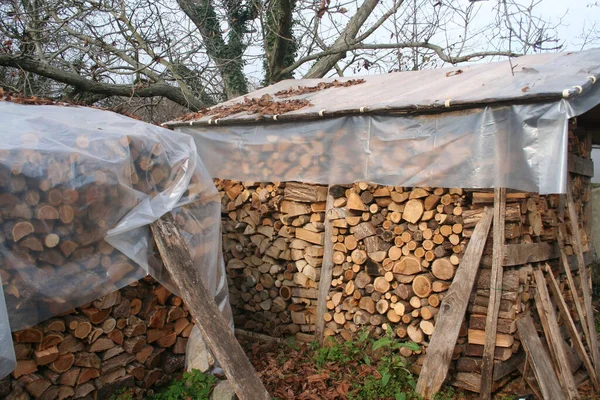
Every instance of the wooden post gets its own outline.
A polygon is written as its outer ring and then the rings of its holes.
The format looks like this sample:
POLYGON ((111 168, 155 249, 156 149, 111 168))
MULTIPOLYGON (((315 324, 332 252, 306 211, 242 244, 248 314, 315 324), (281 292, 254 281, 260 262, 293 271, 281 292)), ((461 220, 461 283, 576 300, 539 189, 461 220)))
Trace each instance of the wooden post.
POLYGON ((494 366, 494 358, 498 315, 500 308, 500 301, 502 292, 503 262, 504 261, 505 223, 506 188, 496 188, 494 192, 494 211, 493 234, 493 246, 492 269, 490 283, 490 294, 486 319, 485 338, 481 376, 481 386, 480 399, 491 400, 493 370, 494 366))
POLYGON ((324 315, 327 311, 327 297, 329 293, 332 279, 333 263, 333 244, 331 239, 332 235, 332 223, 328 216, 328 211, 333 208, 334 197, 329 192, 329 186, 328 188, 325 214, 324 249, 323 258, 318 290, 317 313, 315 328, 315 336, 322 345, 324 341, 324 326, 325 324, 324 315))
POLYGON ((482 219, 478 222, 450 287, 442 302, 432 337, 427 351, 427 355, 420 374, 416 389, 425 399, 432 399, 440 389, 446 377, 451 359, 465 314, 491 224, 493 215, 492 209, 486 208, 482 219))
POLYGON ((175 225, 171 214, 167 214, 150 225, 158 249, 166 268, 180 292, 181 297, 187 305, 196 323, 213 353, 220 364, 238 396, 241 400, 272 399, 263 385, 219 309, 214 299, 214 294, 210 293, 204 283, 198 268, 193 262, 188 249, 179 230, 175 225))
POLYGON ((578 263, 580 277, 581 287, 584 299, 584 304, 587 320, 588 336, 589 342, 588 342, 592 355, 597 376, 600 375, 600 351, 597 336, 595 330, 595 323, 588 277, 584 259, 580 233, 578 219, 573 200, 570 185, 567 192, 567 208, 569 216, 574 245, 578 263))
POLYGON ((522 344, 528 357, 529 363, 532 368, 541 392, 544 399, 562 400, 566 399, 559 384, 557 375, 552 367, 552 363, 549 356, 539 338, 531 316, 528 315, 517 320, 517 325, 522 344))
POLYGON ((547 290, 546 281, 541 270, 535 270, 534 275, 537 290, 535 297, 536 306, 540 317, 545 334, 547 340, 557 368, 559 372, 558 376, 565 391, 569 399, 579 399, 579 395, 577 389, 567 356, 566 350, 564 346, 564 341, 562 337, 556 316, 554 304, 551 302, 549 294, 547 290))
POLYGON ((575 349, 584 366, 588 372, 592 384, 597 391, 600 391, 600 385, 595 370, 588 354, 583 344, 582 339, 579 334, 576 327, 563 296, 557 281, 556 280, 549 265, 546 263, 546 270, 552 293, 558 304, 559 311, 571 338, 575 349))

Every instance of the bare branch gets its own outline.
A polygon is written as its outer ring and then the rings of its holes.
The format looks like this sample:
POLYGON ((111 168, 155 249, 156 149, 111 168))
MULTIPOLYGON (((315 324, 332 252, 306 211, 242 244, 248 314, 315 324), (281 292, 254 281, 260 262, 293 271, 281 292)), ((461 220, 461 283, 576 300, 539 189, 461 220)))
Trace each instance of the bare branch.
POLYGON ((32 57, 22 55, 18 56, 0 53, 0 66, 4 66, 17 68, 43 76, 71 86, 78 90, 96 94, 102 94, 111 96, 138 97, 148 97, 161 96, 167 98, 192 110, 199 110, 203 108, 204 104, 194 98, 191 99, 184 96, 180 89, 174 86, 158 83, 141 86, 114 84, 93 81, 76 74, 50 66, 32 57))
MULTIPOLYGON (((500 51, 480 52, 475 52, 467 55, 455 57, 446 54, 443 47, 425 42, 405 42, 401 43, 377 44, 367 44, 361 43, 347 46, 340 48, 328 50, 301 58, 292 65, 281 72, 288 72, 293 70, 305 63, 320 58, 335 54, 343 54, 344 52, 356 50, 375 50, 388 49, 411 48, 420 48, 433 50, 442 61, 452 64, 456 64, 469 61, 473 59, 495 56, 510 57, 517 57, 521 55, 517 53, 500 51)), ((306 78, 310 77, 307 74, 306 78)))

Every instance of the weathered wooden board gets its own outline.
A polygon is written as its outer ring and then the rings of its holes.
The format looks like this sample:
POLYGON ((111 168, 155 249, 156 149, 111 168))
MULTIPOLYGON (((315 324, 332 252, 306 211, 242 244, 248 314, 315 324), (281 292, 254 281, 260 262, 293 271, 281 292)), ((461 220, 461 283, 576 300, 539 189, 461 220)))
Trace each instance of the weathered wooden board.
POLYGON ((568 159, 568 168, 569 172, 590 177, 594 177, 594 164, 592 159, 587 159, 577 156, 573 154, 569 154, 568 159))
POLYGON ((574 347, 579 357, 582 361, 584 366, 588 372, 591 381, 594 387, 598 391, 600 391, 600 384, 589 356, 583 344, 583 342, 577 330, 576 326, 570 313, 569 308, 565 301, 557 281, 554 276, 550 267, 546 264, 546 271, 551 290, 555 299, 558 304, 559 311, 571 338, 574 347))
POLYGON ((567 193, 567 206, 574 246, 574 250, 577 257, 582 291, 584 300, 584 304, 587 320, 589 340, 588 344, 591 350, 593 360, 597 376, 600 376, 600 349, 597 336, 595 329, 594 313, 593 309, 589 283, 581 239, 577 214, 570 187, 567 193))
POLYGON ((541 270, 534 271, 534 276, 537 290, 535 298, 536 306, 540 317, 551 352, 555 361, 555 365, 559 372, 558 374, 561 384, 569 399, 578 399, 579 395, 577 389, 567 356, 566 350, 564 346, 564 341, 561 334, 557 319, 554 305, 551 300, 547 290, 546 281, 541 270))
MULTIPOLYGON (((331 286, 333 265, 333 244, 331 240, 332 234, 332 224, 330 219, 326 217, 325 222, 324 248, 323 261, 320 278, 318 291, 317 310, 317 314, 315 328, 315 335, 320 342, 323 343, 324 337, 324 326, 325 324, 324 315, 327 311, 327 298, 331 286)), ((326 214, 333 208, 334 197, 329 194, 327 195, 326 214)))
POLYGON ((559 384, 558 378, 552 366, 552 362, 541 341, 538 335, 532 318, 528 315, 519 319, 517 322, 518 330, 522 345, 528 356, 529 363, 533 371, 544 399, 561 400, 566 400, 565 396, 559 384))
POLYGON ((492 269, 490 283, 490 292, 486 322, 484 351, 483 355, 482 376, 480 394, 482 399, 491 399, 492 387, 492 380, 494 365, 494 358, 496 343, 498 313, 500 309, 501 291, 502 282, 503 272, 504 250, 505 232, 504 234, 505 222, 506 188, 496 188, 494 194, 493 246, 492 269))
POLYGON ((172 214, 167 214, 150 225, 156 244, 165 266, 171 277, 179 289, 181 297, 189 309, 204 338, 225 372, 237 395, 241 400, 272 399, 260 380, 229 325, 218 308, 214 298, 204 283, 198 269, 194 264, 189 251, 179 229, 175 226, 172 214))
POLYGON ((481 257, 488 235, 493 215, 492 209, 485 209, 484 217, 478 223, 455 275, 453 282, 442 302, 436 323, 436 327, 427 350, 427 355, 415 390, 426 399, 431 399, 440 389, 446 377, 454 348, 458 337, 462 321, 464 317, 475 280, 481 257))

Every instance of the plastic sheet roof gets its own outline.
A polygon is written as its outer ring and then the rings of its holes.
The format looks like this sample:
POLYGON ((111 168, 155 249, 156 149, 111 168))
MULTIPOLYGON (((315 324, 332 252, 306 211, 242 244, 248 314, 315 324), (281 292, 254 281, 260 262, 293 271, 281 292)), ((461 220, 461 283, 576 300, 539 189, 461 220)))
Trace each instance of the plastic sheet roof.
MULTIPOLYGON (((497 104, 549 102, 564 98, 571 99, 587 93, 600 76, 600 48, 581 52, 557 53, 524 56, 498 62, 441 69, 402 72, 362 77, 364 83, 346 87, 335 87, 305 94, 282 98, 275 95, 279 91, 317 85, 323 82, 331 82, 336 79, 316 79, 286 80, 219 105, 223 107, 243 102, 245 98, 259 98, 267 94, 276 102, 298 99, 308 100, 312 105, 275 116, 267 114, 261 115, 242 112, 219 119, 209 115, 190 121, 174 121, 164 124, 168 126, 219 124, 244 124, 260 122, 311 119, 357 114, 406 113, 419 113, 476 107, 497 104)), ((336 78, 341 82, 358 77, 336 78)))

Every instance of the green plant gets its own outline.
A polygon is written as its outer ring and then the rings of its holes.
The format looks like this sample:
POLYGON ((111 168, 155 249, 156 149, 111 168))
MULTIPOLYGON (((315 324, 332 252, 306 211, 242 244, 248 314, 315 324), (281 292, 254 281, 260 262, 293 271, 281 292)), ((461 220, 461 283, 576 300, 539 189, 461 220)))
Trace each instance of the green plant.
MULTIPOLYGON (((197 370, 193 370, 192 372, 185 372, 180 380, 174 380, 165 390, 152 396, 148 397, 153 400, 185 400, 190 398, 196 400, 200 400, 209 399, 211 393, 216 383, 216 379, 214 376, 205 374, 197 370)), ((126 399, 118 399, 122 400, 126 399)))
POLYGON ((119 391, 115 394, 111 395, 110 400, 134 400, 134 397, 133 392, 130 388, 126 388, 119 391))
POLYGON ((455 390, 452 386, 444 386, 443 389, 434 396, 434 400, 446 400, 455 399, 456 395, 455 390))
POLYGON ((419 399, 419 395, 414 392, 416 382, 408 367, 408 361, 400 355, 399 350, 405 347, 413 351, 419 351, 419 346, 413 342, 401 342, 395 338, 392 329, 388 328, 384 336, 376 340, 371 339, 369 330, 362 330, 354 340, 341 343, 332 340, 324 347, 314 349, 313 360, 319 370, 329 367, 335 368, 335 365, 356 364, 356 370, 366 371, 363 376, 351 377, 348 391, 348 398, 355 400, 388 399, 400 400, 419 399))
MULTIPOLYGON (((406 347, 413 351, 419 351, 419 346, 413 342, 400 342, 394 338, 392 329, 388 327, 385 335, 372 343, 371 349, 371 357, 377 361, 377 365, 376 369, 379 376, 375 375, 369 376, 365 379, 364 384, 358 390, 354 398, 358 400, 363 400, 379 398, 388 398, 398 400, 416 399, 420 397, 414 391, 416 384, 415 378, 408 368, 408 363, 399 353, 400 349, 406 347)), ((367 355, 365 356, 369 358, 363 358, 366 364, 371 364, 371 358, 367 355)), ((366 341, 366 337, 361 336, 360 340, 366 341)))

